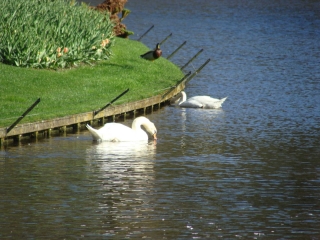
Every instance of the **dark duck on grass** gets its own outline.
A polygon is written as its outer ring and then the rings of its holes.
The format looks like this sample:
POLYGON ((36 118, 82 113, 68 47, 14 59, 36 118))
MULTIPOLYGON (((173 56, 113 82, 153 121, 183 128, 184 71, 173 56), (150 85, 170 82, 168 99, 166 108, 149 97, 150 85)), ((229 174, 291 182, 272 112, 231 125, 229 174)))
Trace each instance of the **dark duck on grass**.
POLYGON ((140 56, 143 58, 147 60, 153 61, 159 58, 162 54, 162 50, 160 49, 160 45, 161 44, 157 43, 156 48, 155 50, 149 51, 142 55, 140 56))

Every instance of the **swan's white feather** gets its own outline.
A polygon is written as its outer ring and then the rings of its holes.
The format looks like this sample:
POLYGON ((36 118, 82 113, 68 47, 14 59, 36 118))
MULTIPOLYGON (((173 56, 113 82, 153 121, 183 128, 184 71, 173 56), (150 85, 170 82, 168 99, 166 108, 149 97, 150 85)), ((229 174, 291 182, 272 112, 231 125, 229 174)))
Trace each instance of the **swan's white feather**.
POLYGON ((227 97, 220 99, 213 98, 209 96, 195 96, 188 99, 186 93, 183 91, 181 91, 178 95, 179 97, 177 102, 177 97, 174 98, 174 105, 187 108, 220 108, 223 106, 222 105, 227 98, 227 97))
POLYGON ((153 123, 148 119, 144 117, 139 117, 134 120, 132 124, 132 128, 122 124, 118 123, 107 123, 101 128, 97 130, 93 128, 87 124, 87 127, 91 134, 94 140, 109 141, 116 142, 133 141, 137 141, 148 140, 148 134, 141 128, 142 124, 148 132, 156 139, 156 135, 157 131, 153 123))

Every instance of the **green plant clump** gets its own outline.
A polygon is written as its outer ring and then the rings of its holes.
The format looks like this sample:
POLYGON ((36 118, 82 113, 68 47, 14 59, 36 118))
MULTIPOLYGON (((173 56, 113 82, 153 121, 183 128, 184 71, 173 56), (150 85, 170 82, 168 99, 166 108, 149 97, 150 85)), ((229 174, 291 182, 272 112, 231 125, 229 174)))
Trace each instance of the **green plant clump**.
POLYGON ((0 62, 7 64, 21 67, 44 68, 62 68, 76 66, 80 63, 88 63, 95 61, 108 59, 111 54, 111 49, 114 40, 113 31, 113 24, 110 20, 108 13, 101 13, 90 8, 84 4, 79 5, 75 1, 59 0, 0 0, 0 62))

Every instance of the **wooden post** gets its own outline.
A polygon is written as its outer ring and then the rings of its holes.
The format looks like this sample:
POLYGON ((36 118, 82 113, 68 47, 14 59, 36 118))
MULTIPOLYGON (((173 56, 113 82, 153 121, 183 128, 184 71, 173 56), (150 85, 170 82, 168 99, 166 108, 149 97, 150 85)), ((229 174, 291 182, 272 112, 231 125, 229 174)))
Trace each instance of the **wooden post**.
POLYGON ((153 24, 145 33, 141 35, 141 37, 137 40, 139 41, 151 30, 154 26, 153 24))
POLYGON ((162 94, 162 99, 164 98, 170 93, 178 87, 181 83, 185 81, 188 76, 191 75, 191 71, 189 72, 185 75, 184 76, 181 80, 179 80, 177 84, 169 89, 163 96, 162 94))
POLYGON ((198 53, 191 58, 184 66, 180 68, 182 70, 192 62, 203 50, 202 48, 198 53))
POLYGON ((13 140, 15 141, 13 142, 20 142, 22 137, 22 135, 18 135, 14 136, 13 140))
POLYGON ((170 37, 172 36, 172 33, 170 33, 167 37, 160 42, 160 46, 170 37))
POLYGON ((181 49, 186 43, 186 41, 184 42, 173 52, 166 58, 169 59, 175 55, 173 54, 176 54, 180 48, 181 49))
POLYGON ((81 123, 74 123, 76 124, 72 124, 72 128, 74 132, 79 132, 81 128, 81 123))
POLYGON ((98 114, 98 113, 102 111, 109 106, 114 102, 125 94, 129 91, 129 88, 127 89, 111 101, 106 105, 100 109, 96 111, 93 112, 93 117, 98 114))
POLYGON ((23 119, 40 101, 40 98, 38 98, 23 114, 9 127, 7 128, 6 133, 7 134, 23 119))
POLYGON ((202 70, 210 61, 210 59, 206 59, 208 60, 198 68, 192 75, 187 78, 185 83, 189 82, 192 78, 202 70))
POLYGON ((66 136, 66 130, 67 130, 66 126, 62 126, 60 129, 64 136, 65 134, 66 136))

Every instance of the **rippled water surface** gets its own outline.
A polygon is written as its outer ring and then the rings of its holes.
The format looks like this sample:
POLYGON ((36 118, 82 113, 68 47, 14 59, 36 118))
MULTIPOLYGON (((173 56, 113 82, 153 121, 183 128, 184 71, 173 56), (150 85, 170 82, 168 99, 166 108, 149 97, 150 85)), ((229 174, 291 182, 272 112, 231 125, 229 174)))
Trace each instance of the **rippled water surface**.
MULTIPOLYGON (((174 33, 161 47, 165 58, 183 42, 188 42, 171 60, 181 67, 203 47, 204 51, 184 72, 195 70, 210 57, 210 62, 186 87, 187 95, 210 95, 216 98, 228 97, 222 108, 217 110, 184 109, 165 107, 148 116, 158 128, 158 141, 146 144, 110 143, 93 143, 88 131, 8 147, 0 150, 0 239, 141 239, 320 239, 320 82, 320 4, 316 1, 240 1, 153 1, 131 0, 126 5, 132 12, 123 22, 136 34, 130 39, 138 39, 152 24, 156 26, 141 41, 152 48, 169 34, 174 33)), ((133 120, 129 119, 123 123, 129 126, 133 120)))

